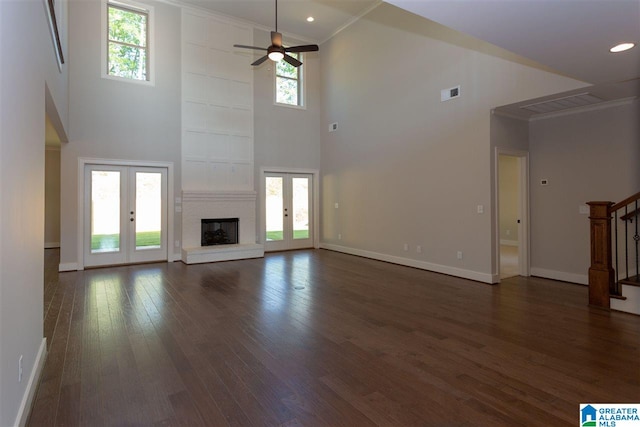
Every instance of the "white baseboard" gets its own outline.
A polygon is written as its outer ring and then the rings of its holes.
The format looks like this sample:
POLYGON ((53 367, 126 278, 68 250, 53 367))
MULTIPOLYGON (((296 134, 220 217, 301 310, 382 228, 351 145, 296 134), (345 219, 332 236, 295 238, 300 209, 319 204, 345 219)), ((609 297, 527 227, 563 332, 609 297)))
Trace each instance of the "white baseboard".
POLYGON ((45 242, 44 247, 45 249, 58 248, 60 247, 60 242, 45 242))
POLYGON ((78 264, 76 263, 60 263, 59 266, 59 272, 76 271, 78 270, 78 264))
POLYGON ((500 243, 501 245, 512 246, 519 246, 519 242, 516 240, 514 240, 500 239, 500 243))
POLYGON ((27 420, 29 416, 35 394, 37 390, 40 377, 46 358, 46 338, 43 338, 29 379, 14 425, 22 427, 26 425, 27 420))
POLYGON ((546 278, 573 283, 585 285, 588 285, 588 274, 578 274, 565 272, 532 267, 531 270, 531 275, 534 276, 546 278))
POLYGON ((369 251, 325 243, 321 243, 320 248, 364 257, 397 264, 421 269, 463 278, 490 284, 499 282, 499 276, 496 281, 495 275, 468 270, 447 266, 416 260, 369 251))

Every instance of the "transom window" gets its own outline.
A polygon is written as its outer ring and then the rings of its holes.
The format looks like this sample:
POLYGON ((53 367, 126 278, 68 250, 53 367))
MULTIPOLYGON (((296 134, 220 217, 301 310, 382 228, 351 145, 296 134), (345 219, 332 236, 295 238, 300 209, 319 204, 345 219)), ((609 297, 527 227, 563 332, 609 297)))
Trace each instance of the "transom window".
MULTIPOLYGON (((275 100, 277 104, 281 104, 293 106, 303 106, 303 95, 302 90, 303 86, 302 81, 302 70, 303 66, 298 67, 294 67, 283 60, 276 63, 275 100)), ((290 53, 289 55, 297 59, 300 59, 300 54, 296 53, 290 53)))
POLYGON ((106 75, 110 76, 138 81, 150 81, 150 53, 149 49, 150 29, 150 9, 134 4, 108 1, 106 5, 106 48, 106 75))

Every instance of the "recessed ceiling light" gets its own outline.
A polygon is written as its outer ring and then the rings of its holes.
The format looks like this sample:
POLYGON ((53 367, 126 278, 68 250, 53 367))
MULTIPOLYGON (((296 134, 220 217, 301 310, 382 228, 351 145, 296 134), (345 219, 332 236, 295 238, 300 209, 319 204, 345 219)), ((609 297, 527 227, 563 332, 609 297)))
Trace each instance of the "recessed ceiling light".
POLYGON ((314 22, 315 18, 314 20, 314 17, 310 16, 306 18, 307 22, 314 22))
POLYGON ((628 42, 626 43, 622 43, 615 46, 610 49, 610 52, 616 53, 625 51, 630 49, 634 47, 636 45, 633 43, 628 42))

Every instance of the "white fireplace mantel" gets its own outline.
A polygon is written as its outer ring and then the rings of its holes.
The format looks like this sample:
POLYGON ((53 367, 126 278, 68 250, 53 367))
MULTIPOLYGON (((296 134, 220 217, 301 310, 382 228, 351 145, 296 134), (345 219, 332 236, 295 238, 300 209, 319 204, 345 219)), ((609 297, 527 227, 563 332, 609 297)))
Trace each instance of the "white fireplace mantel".
POLYGON ((256 243, 256 201, 257 195, 255 191, 182 191, 182 229, 183 233, 182 256, 182 261, 188 264, 194 263, 211 262, 260 257, 264 256, 264 249, 263 245, 256 243), (208 218, 239 218, 239 243, 235 245, 227 245, 201 246, 200 240, 201 234, 201 220, 208 218))
POLYGON ((183 202, 189 202, 208 201, 215 202, 238 201, 248 201, 255 202, 258 194, 254 191, 182 191, 182 198, 183 202))

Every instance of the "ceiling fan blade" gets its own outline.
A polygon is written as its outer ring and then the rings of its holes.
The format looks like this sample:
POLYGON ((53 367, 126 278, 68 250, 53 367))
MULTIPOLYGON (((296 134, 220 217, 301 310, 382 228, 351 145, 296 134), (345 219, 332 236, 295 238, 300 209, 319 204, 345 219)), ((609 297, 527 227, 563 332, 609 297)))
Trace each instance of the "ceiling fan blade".
POLYGON ((291 57, 290 55, 284 54, 284 58, 283 59, 288 63, 294 67, 298 67, 303 64, 301 62, 295 58, 291 57))
POLYGON ((271 34, 271 41, 272 45, 280 47, 282 46, 282 34, 276 31, 272 31, 271 34))
POLYGON ((297 53, 302 52, 311 52, 318 51, 319 49, 318 45, 302 45, 298 46, 286 47, 285 50, 287 52, 297 53))
POLYGON ((233 46, 237 48, 243 48, 248 49, 261 50, 265 51, 268 49, 266 48, 251 46, 234 44, 233 46))
POLYGON ((268 55, 266 55, 262 57, 255 61, 250 65, 254 66, 257 66, 261 64, 267 60, 268 59, 268 55))

